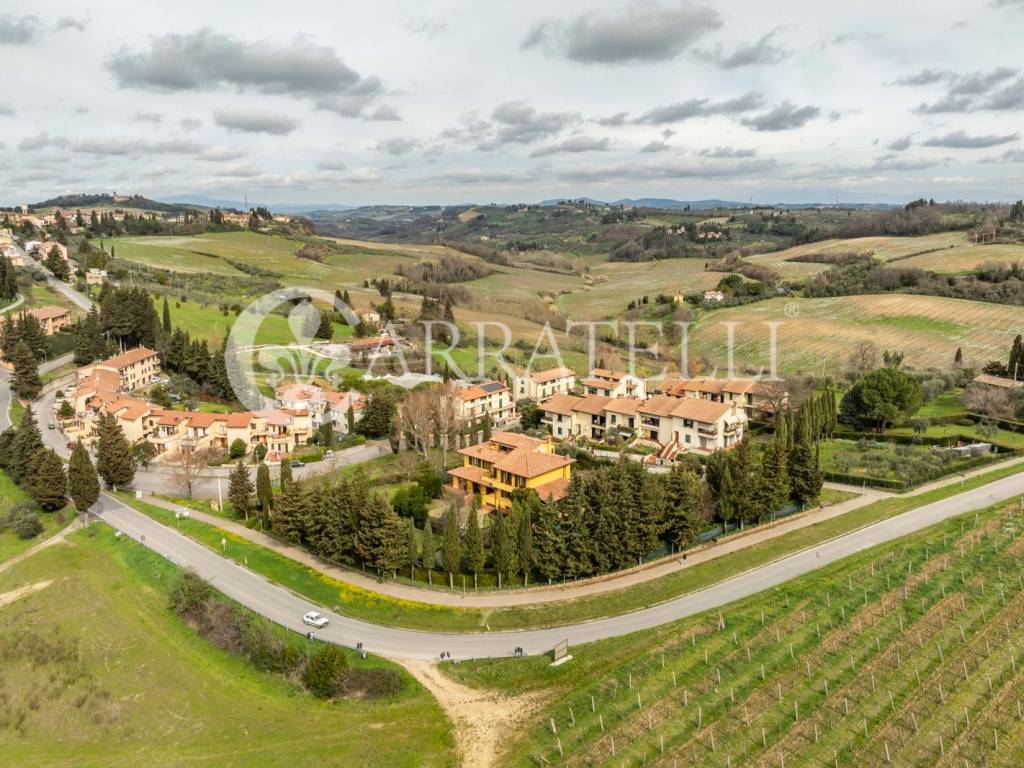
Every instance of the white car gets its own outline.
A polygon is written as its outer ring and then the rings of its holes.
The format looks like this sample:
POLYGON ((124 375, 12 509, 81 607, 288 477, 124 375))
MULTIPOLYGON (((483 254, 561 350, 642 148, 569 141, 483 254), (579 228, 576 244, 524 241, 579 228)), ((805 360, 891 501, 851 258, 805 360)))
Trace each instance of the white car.
POLYGON ((319 629, 328 625, 329 620, 321 614, 317 612, 308 612, 303 618, 304 623, 319 629))

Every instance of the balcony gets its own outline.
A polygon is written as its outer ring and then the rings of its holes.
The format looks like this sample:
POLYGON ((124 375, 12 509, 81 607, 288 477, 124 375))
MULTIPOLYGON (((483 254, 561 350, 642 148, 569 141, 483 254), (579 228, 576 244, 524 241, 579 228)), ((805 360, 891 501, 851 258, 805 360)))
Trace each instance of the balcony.
POLYGON ((697 430, 700 435, 713 436, 717 436, 719 433, 717 425, 698 425, 697 430))

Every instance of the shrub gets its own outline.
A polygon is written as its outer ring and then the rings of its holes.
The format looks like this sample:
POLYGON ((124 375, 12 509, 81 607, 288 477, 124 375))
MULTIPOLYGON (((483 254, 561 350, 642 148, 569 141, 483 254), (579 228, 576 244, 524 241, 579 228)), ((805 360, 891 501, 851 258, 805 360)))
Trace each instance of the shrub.
POLYGON ((209 586, 194 569, 188 568, 182 574, 177 584, 170 593, 170 603, 173 610, 180 616, 185 616, 196 613, 200 606, 210 598, 212 592, 209 586))
POLYGON ((393 670, 377 668, 349 668, 341 671, 334 695, 336 697, 363 696, 373 698, 394 696, 401 692, 404 686, 403 680, 398 673, 393 670))
POLYGON ((337 694, 341 680, 341 676, 347 666, 347 661, 344 650, 334 645, 326 645, 310 660, 303 675, 303 683, 313 694, 320 698, 329 698, 337 694))
POLYGON ((33 509, 21 507, 14 510, 8 514, 8 526, 13 533, 23 540, 31 539, 42 533, 44 527, 38 513, 33 509))
POLYGON ((229 454, 232 459, 237 459, 242 457, 245 455, 247 447, 245 442, 240 438, 236 438, 230 445, 229 450, 229 454))

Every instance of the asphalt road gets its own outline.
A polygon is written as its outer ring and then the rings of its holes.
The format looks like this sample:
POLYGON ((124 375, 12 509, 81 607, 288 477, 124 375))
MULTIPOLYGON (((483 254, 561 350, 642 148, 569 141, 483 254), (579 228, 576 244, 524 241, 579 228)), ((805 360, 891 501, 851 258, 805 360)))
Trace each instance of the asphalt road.
POLYGON ((509 656, 518 645, 531 655, 547 652, 563 639, 574 645, 627 634, 707 611, 768 589, 869 547, 910 534, 954 516, 1024 494, 1024 475, 1014 475, 874 524, 762 566, 706 588, 645 609, 613 617, 558 628, 507 632, 454 634, 408 630, 371 624, 328 611, 240 566, 105 494, 95 509, 102 520, 180 566, 190 566, 223 593, 265 617, 297 632, 307 631, 300 618, 309 610, 318 609, 331 620, 329 626, 314 633, 320 639, 348 646, 361 642, 367 651, 394 658, 433 660, 444 650, 457 659, 509 656))

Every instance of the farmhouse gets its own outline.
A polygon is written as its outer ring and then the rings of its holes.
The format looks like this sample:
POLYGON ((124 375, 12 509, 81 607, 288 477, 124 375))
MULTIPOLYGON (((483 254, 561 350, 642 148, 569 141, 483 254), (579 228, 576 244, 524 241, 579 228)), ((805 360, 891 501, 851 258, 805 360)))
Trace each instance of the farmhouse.
POLYGON ((993 388, 1012 390, 1024 387, 1024 381, 1020 381, 1005 377, 987 374, 979 374, 973 379, 973 383, 993 388))
POLYGON ((483 506, 504 510, 511 509, 513 491, 532 489, 544 500, 556 500, 564 497, 570 480, 573 459, 555 454, 552 443, 513 433, 498 433, 490 441, 458 450, 463 457, 463 466, 449 471, 453 490, 466 494, 478 495, 483 506))
POLYGON ((37 319, 45 335, 49 336, 53 335, 66 326, 71 324, 71 317, 69 309, 54 305, 48 305, 28 310, 28 313, 37 319))
POLYGON ((108 281, 108 274, 106 270, 95 268, 91 268, 86 271, 85 276, 86 284, 90 286, 95 285, 101 285, 108 281))
POLYGON ((516 401, 529 398, 538 401, 543 400, 556 394, 569 394, 575 388, 576 380, 576 374, 574 370, 564 367, 557 367, 546 370, 515 377, 513 384, 513 388, 516 401))
POLYGON ((608 397, 637 397, 643 399, 646 395, 646 384, 644 379, 625 372, 596 368, 590 372, 589 377, 580 382, 584 393, 602 395, 608 397))

